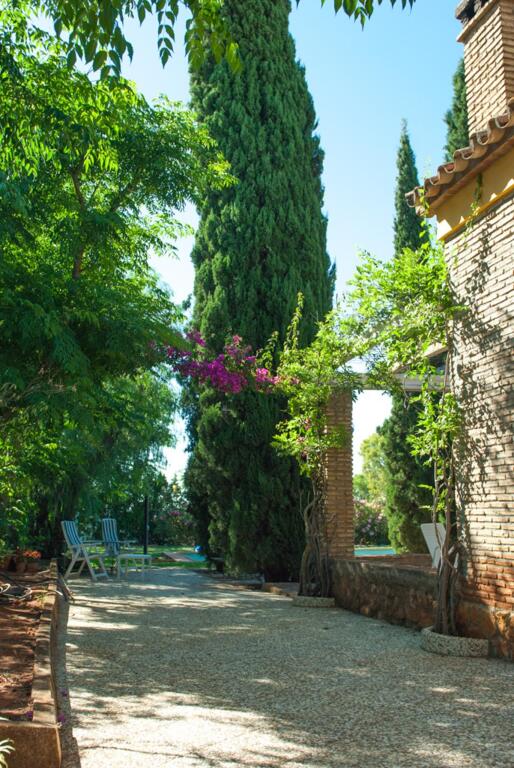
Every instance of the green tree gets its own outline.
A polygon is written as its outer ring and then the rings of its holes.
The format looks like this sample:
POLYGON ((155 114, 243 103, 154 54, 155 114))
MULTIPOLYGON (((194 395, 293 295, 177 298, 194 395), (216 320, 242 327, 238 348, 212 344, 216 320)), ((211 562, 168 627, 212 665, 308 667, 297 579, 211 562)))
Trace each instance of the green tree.
MULTIPOLYGON (((294 311, 299 290, 306 296, 300 337, 303 344, 312 340, 318 322, 331 307, 333 278, 326 249, 326 221, 321 212, 323 197, 321 178, 323 155, 315 132, 316 120, 303 69, 295 61, 294 43, 288 32, 289 0, 251 0, 243 5, 235 0, 226 0, 225 10, 230 32, 239 41, 242 69, 236 76, 226 64, 207 62, 193 81, 193 103, 229 162, 238 183, 229 189, 209 194, 201 209, 201 220, 192 257, 196 268, 194 322, 212 349, 221 353, 227 336, 240 334, 254 349, 262 348, 274 332, 282 342, 294 311)), ((298 507, 302 484, 293 460, 277 456, 270 444, 285 404, 280 397, 264 398, 250 391, 231 399, 208 389, 190 393, 190 422, 193 452, 187 476, 190 499, 205 531, 208 526, 211 548, 225 553, 229 567, 249 571, 261 570, 274 579, 296 574, 304 543, 298 507)))
POLYGON ((419 245, 422 232, 422 225, 421 220, 416 211, 408 205, 405 195, 419 185, 419 179, 416 164, 416 158, 411 144, 406 121, 402 122, 399 146, 396 161, 397 173, 395 195, 394 242, 394 253, 399 254, 406 248, 416 249, 419 245))
MULTIPOLYGON (((418 408, 413 401, 413 396, 406 393, 393 393, 391 415, 380 428, 387 480, 385 512, 388 522, 389 537, 392 545, 399 551, 426 551, 419 525, 430 520, 431 491, 424 486, 430 486, 433 481, 430 469, 424 466, 421 459, 413 456, 409 440, 416 428, 418 416, 418 408)), ((396 259, 407 247, 414 251, 419 247, 422 234, 422 221, 415 211, 407 205, 405 195, 419 184, 415 158, 405 122, 403 122, 397 159, 398 171, 395 196, 394 245, 396 259)))
POLYGON ((469 145, 469 133, 464 61, 461 59, 453 78, 453 96, 452 105, 446 114, 444 120, 447 127, 447 136, 445 148, 446 158, 447 162, 453 160, 454 152, 469 145))
POLYGON ((278 424, 275 442, 278 449, 296 458, 303 470, 319 488, 316 500, 305 511, 308 544, 304 559, 306 565, 317 564, 302 571, 308 577, 300 583, 301 594, 327 594, 331 588, 325 536, 319 534, 324 515, 324 456, 329 448, 344 445, 345 431, 331 428, 327 421, 327 405, 332 394, 340 389, 358 392, 360 383, 345 364, 360 357, 367 363, 369 380, 381 388, 394 391, 397 385, 394 373, 400 366, 408 376, 419 378, 422 392, 416 406, 420 409, 417 431, 410 438, 413 452, 433 467, 434 481, 431 497, 432 521, 445 520, 446 534, 442 548, 442 565, 438 575, 438 607, 435 625, 437 632, 457 634, 455 610, 462 540, 456 524, 455 505, 455 479, 452 446, 461 433, 461 413, 454 394, 437 386, 441 378, 438 361, 427 357, 427 351, 433 344, 446 345, 451 352, 450 334, 456 319, 463 311, 462 305, 457 305, 448 274, 443 246, 429 231, 416 251, 407 248, 386 263, 367 254, 363 255, 346 300, 320 324, 316 337, 309 347, 299 349, 295 344, 295 322, 280 357, 278 386, 288 396, 288 417, 278 424))
MULTIPOLYGON (((175 26, 181 2, 176 0, 83 0, 17 0, 15 7, 29 17, 42 12, 52 20, 56 33, 65 41, 68 60, 72 67, 78 58, 89 63, 94 71, 100 70, 102 77, 119 76, 122 58, 126 55, 132 59, 133 47, 125 34, 125 20, 137 17, 141 25, 148 16, 156 15, 158 25, 157 44, 161 61, 164 67, 173 52, 175 41, 175 26)), ((237 38, 231 34, 223 14, 223 0, 182 0, 182 5, 189 11, 190 16, 186 23, 185 46, 192 66, 197 67, 203 61, 206 51, 210 50, 218 62, 224 57, 235 71, 240 65, 237 38)), ((333 6, 336 12, 342 9, 351 18, 360 21, 362 25, 370 18, 376 6, 381 5, 384 0, 333 0, 333 6)), ((7 0, 0 2, 0 27, 11 12, 12 3, 7 0)), ((412 6, 416 0, 400 0, 402 7, 412 6)), ((390 0, 392 7, 398 0, 390 0)))
POLYGON ((420 528, 421 524, 431 520, 433 470, 425 465, 423 459, 412 455, 412 446, 409 439, 416 431, 420 409, 419 403, 413 402, 413 395, 393 394, 391 415, 378 431, 384 439, 383 449, 387 476, 385 513, 387 518, 389 538, 393 547, 399 552, 426 552, 426 546, 420 528))
POLYGON ((363 461, 361 474, 354 476, 354 495, 373 504, 381 509, 385 507, 387 480, 387 471, 385 462, 384 449, 385 437, 376 431, 363 441, 360 450, 363 461))
POLYGON ((177 230, 175 211, 187 201, 199 202, 208 186, 227 183, 226 165, 204 129, 199 128, 191 114, 164 102, 151 106, 123 79, 96 83, 68 66, 57 43, 42 33, 36 45, 33 30, 23 15, 12 13, 13 34, 1 44, 0 121, 3 130, 0 157, 0 423, 0 537, 14 545, 24 537, 41 536, 46 553, 60 552, 59 520, 86 508, 101 507, 102 478, 114 478, 121 466, 128 468, 120 481, 130 483, 130 472, 171 440, 169 424, 175 404, 152 344, 173 344, 182 315, 147 263, 148 251, 171 255, 177 230))

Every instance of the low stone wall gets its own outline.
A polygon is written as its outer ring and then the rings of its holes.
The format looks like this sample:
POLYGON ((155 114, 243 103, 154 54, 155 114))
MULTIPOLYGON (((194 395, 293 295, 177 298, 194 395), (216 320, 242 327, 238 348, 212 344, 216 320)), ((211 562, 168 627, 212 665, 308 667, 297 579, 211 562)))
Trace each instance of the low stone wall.
POLYGON ((57 591, 57 578, 58 574, 56 560, 50 563, 50 582, 45 598, 36 638, 33 685, 33 718, 31 722, 8 721, 0 721, 0 739, 11 739, 14 743, 15 751, 8 758, 8 768, 58 768, 61 764, 61 750, 57 718, 54 666, 59 601, 57 591))
MULTIPOLYGON (((433 624, 437 591, 437 575, 428 555, 403 555, 397 556, 366 557, 331 560, 333 592, 337 605, 357 613, 416 628, 424 628, 433 624)), ((468 592, 464 592, 458 605, 457 622, 459 632, 466 637, 489 640, 490 656, 514 660, 514 612, 500 609, 468 599, 468 592)))
POLYGON ((420 555, 366 557, 347 559, 332 559, 331 566, 334 596, 338 605, 348 610, 395 623, 418 628, 426 627, 433 624, 437 584, 436 571, 432 569, 429 556, 420 555))

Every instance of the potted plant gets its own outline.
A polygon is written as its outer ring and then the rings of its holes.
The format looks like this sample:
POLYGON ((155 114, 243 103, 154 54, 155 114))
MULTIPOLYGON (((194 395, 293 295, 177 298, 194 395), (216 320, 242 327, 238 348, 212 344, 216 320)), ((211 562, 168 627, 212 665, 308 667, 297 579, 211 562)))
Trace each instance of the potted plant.
POLYGON ((26 573, 37 573, 39 570, 39 562, 41 558, 41 553, 36 550, 26 550, 22 553, 26 559, 26 573))

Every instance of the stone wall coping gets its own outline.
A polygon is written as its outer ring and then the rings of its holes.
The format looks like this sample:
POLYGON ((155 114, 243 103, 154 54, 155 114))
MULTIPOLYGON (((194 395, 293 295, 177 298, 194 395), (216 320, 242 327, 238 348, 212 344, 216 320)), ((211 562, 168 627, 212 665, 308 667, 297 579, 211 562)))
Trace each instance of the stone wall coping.
POLYGON ((355 573, 359 573, 371 583, 384 584, 389 583, 408 584, 412 587, 435 593, 437 585, 437 574, 436 569, 413 565, 404 565, 400 562, 376 562, 382 557, 363 557, 359 558, 335 558, 331 560, 331 565, 337 569, 346 568, 355 573))
POLYGON ((373 566, 391 568, 412 569, 436 573, 436 569, 432 567, 429 555, 421 554, 407 554, 405 555, 383 555, 367 556, 363 555, 349 558, 352 562, 361 563, 373 566))

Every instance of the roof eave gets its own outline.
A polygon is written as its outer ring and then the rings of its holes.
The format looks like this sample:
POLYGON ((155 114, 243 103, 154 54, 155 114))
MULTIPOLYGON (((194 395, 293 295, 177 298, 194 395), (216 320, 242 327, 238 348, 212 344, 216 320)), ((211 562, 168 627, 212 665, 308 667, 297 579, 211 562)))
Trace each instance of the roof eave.
POLYGON ((509 151, 514 144, 514 99, 510 99, 505 112, 498 116, 489 120, 486 128, 473 134, 470 140, 470 146, 457 150, 454 154, 453 161, 439 166, 438 170, 436 175, 425 180, 424 185, 416 188, 406 195, 407 202, 411 207, 415 207, 420 215, 434 215, 442 204, 468 183, 470 179, 482 172, 488 167, 499 157, 509 151))

